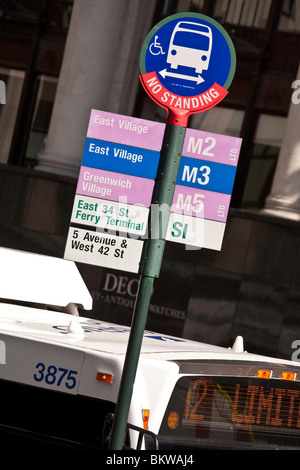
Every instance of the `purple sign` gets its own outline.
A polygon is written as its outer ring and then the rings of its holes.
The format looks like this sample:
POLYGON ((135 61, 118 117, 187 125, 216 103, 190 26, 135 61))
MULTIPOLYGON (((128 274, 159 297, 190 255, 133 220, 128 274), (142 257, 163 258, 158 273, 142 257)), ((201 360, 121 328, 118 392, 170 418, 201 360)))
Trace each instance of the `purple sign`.
POLYGON ((242 140, 242 139, 234 137, 206 132, 187 128, 184 143, 182 155, 186 157, 190 157, 228 165, 237 166, 242 140))
POLYGON ((97 198, 138 205, 142 205, 146 207, 150 207, 154 184, 154 180, 147 179, 124 174, 101 170, 82 166, 80 172, 76 192, 77 194, 89 196, 97 198))
POLYGON ((192 188, 184 186, 176 185, 173 199, 172 212, 179 213, 185 215, 223 222, 225 222, 227 218, 231 195, 192 188))
POLYGON ((123 144, 151 150, 160 151, 162 144, 165 128, 165 124, 157 122, 106 112, 93 109, 91 112, 87 135, 87 137, 123 144))

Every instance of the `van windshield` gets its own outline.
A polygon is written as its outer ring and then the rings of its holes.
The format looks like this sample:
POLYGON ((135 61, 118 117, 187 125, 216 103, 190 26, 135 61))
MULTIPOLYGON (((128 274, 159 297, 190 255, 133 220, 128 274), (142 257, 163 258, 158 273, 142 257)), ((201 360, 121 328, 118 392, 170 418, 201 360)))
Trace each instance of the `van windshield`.
POLYGON ((195 33, 184 31, 177 31, 174 37, 173 44, 175 46, 187 47, 185 48, 195 49, 203 51, 208 51, 209 49, 209 37, 205 35, 197 33, 195 33))
POLYGON ((277 379, 269 380, 252 377, 184 376, 177 382, 166 411, 159 435, 160 448, 178 449, 183 448, 236 448, 272 449, 277 448, 300 449, 300 383, 277 379))

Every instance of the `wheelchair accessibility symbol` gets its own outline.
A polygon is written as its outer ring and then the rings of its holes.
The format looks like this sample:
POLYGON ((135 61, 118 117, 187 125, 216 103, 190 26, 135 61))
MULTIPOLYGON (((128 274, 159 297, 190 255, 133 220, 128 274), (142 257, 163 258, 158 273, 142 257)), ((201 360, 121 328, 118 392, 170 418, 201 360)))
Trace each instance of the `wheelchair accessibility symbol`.
POLYGON ((165 53, 162 48, 160 44, 160 43, 157 42, 158 38, 157 34, 154 39, 154 42, 150 44, 149 49, 149 50, 152 55, 156 55, 165 54, 165 53))

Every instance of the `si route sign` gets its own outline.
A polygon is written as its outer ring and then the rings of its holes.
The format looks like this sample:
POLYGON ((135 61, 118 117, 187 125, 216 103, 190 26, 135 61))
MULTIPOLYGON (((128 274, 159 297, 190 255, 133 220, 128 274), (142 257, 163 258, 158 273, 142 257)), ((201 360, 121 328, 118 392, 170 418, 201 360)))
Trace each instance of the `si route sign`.
POLYGON ((236 59, 235 50, 230 37, 222 26, 211 18, 204 15, 193 13, 183 13, 170 16, 156 25, 150 32, 144 42, 140 57, 141 81, 146 91, 155 102, 169 111, 167 123, 186 127, 189 115, 207 110, 216 105, 226 96, 234 75, 236 66, 236 59))

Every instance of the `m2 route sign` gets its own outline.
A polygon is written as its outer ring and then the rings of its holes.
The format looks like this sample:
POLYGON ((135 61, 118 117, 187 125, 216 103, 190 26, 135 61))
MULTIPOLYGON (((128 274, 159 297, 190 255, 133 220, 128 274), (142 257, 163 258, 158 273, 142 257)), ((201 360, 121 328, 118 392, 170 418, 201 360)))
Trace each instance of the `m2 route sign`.
POLYGON ((235 50, 230 37, 222 26, 211 18, 204 15, 189 12, 170 16, 156 25, 150 32, 144 42, 140 57, 140 79, 146 91, 157 104, 168 110, 168 118, 167 123, 186 127, 188 118, 191 114, 205 111, 218 104, 227 94, 235 72, 236 64, 235 50))

